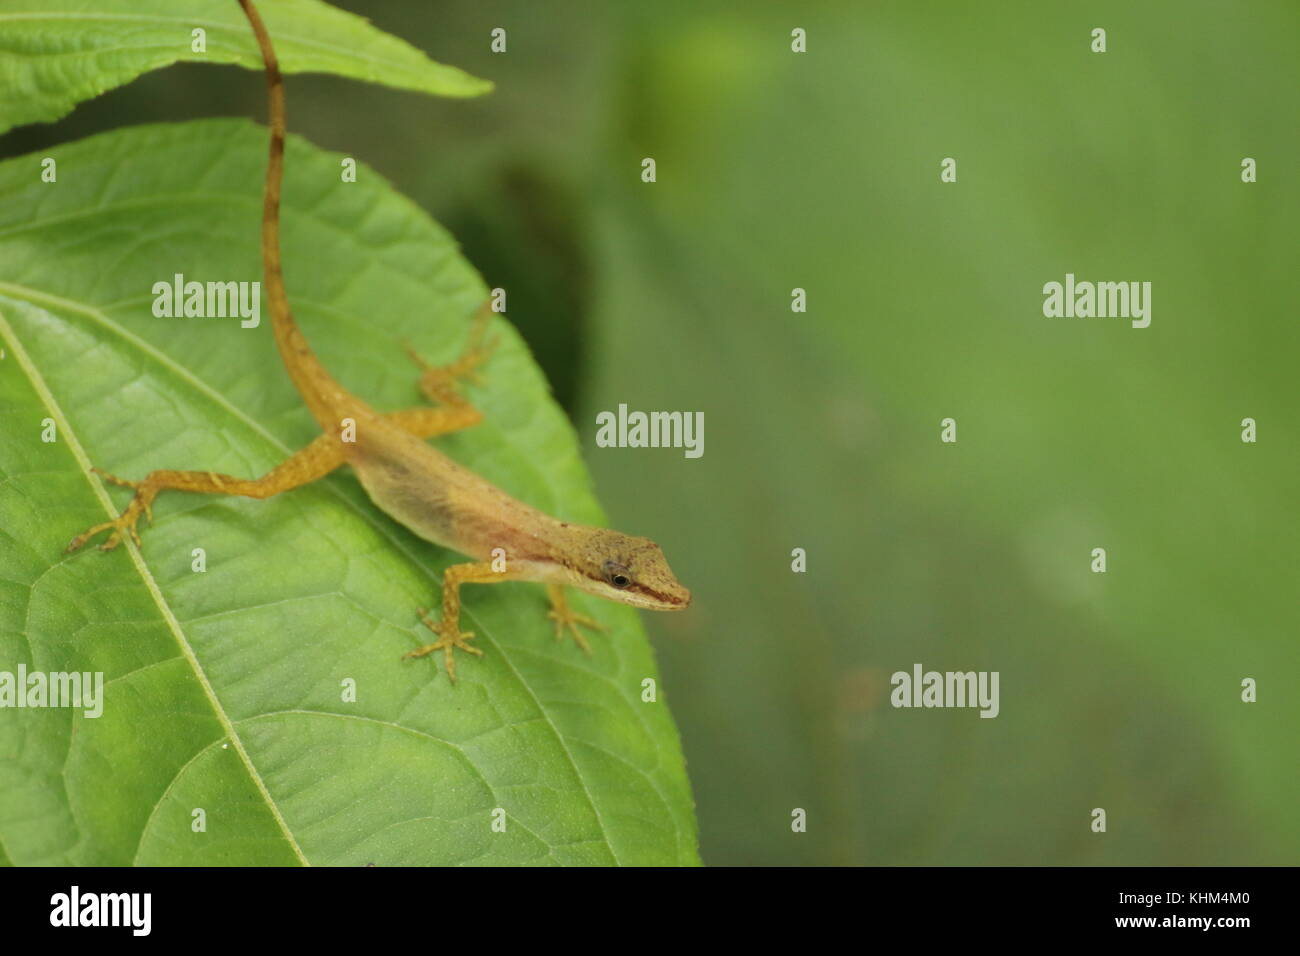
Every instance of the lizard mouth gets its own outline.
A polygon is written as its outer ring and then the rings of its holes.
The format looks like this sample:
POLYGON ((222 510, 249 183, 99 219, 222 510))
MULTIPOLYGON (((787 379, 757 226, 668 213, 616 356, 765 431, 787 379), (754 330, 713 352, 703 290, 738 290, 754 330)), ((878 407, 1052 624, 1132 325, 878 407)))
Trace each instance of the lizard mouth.
POLYGON ((671 591, 659 591, 647 588, 637 588, 633 593, 636 599, 632 603, 645 608, 657 610, 682 610, 688 607, 692 600, 691 591, 681 586, 671 591))

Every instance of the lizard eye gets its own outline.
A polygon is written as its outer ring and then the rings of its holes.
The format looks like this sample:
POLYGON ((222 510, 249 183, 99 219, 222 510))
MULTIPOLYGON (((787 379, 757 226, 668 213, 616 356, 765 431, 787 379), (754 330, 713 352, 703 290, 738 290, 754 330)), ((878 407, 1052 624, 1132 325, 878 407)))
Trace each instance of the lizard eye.
POLYGON ((612 561, 607 561, 604 566, 605 575, 609 584, 617 589, 625 589, 631 585, 631 579, 626 568, 612 561))

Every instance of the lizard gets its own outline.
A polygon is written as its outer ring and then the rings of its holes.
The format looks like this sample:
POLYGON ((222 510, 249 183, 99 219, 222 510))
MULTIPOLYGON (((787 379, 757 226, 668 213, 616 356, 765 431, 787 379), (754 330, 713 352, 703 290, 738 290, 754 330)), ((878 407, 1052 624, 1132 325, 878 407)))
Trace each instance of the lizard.
POLYGON ((139 547, 138 521, 145 515, 152 523, 154 498, 164 489, 265 499, 308 484, 349 465, 374 504, 421 537, 473 559, 449 566, 443 573, 439 619, 420 608, 418 617, 437 639, 402 656, 404 660, 443 651, 449 680, 456 682, 455 650, 481 656, 482 652, 460 628, 461 586, 512 581, 541 582, 547 589, 557 640, 569 631, 580 648, 591 653, 580 626, 603 631, 598 621, 569 607, 566 587, 643 609, 680 610, 691 604, 691 593, 676 579, 659 545, 646 538, 559 520, 518 500, 428 444, 429 438, 472 427, 483 419, 482 412, 462 395, 457 382, 474 376, 496 343, 482 343, 491 308, 488 303, 476 313, 463 354, 451 364, 435 367, 407 348, 420 367, 419 388, 435 405, 382 413, 346 389, 322 366, 293 317, 283 277, 279 231, 286 123, 284 85, 269 33, 251 0, 239 0, 255 35, 263 59, 269 97, 270 146, 264 188, 261 234, 261 255, 275 341, 287 374, 322 431, 314 440, 258 479, 247 479, 206 471, 155 470, 135 482, 93 469, 108 481, 133 489, 134 496, 118 516, 75 536, 65 550, 76 551, 101 532, 110 532, 99 548, 110 552, 127 536, 139 547), (488 560, 505 549, 505 564, 488 560))

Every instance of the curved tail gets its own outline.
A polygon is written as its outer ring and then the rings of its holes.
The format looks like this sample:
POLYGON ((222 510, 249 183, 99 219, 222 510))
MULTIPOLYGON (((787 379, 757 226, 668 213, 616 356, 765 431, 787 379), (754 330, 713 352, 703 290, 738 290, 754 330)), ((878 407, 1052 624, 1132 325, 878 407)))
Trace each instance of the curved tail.
POLYGON ((311 412, 325 432, 337 431, 340 416, 359 404, 359 400, 346 391, 323 367, 310 347, 293 317, 284 285, 281 263, 279 232, 279 214, 285 138, 285 113, 283 81, 270 37, 260 16, 250 0, 239 0, 256 36, 264 62, 269 94, 269 120, 271 135, 265 186, 261 244, 266 289, 272 313, 272 327, 282 360, 294 384, 311 412))

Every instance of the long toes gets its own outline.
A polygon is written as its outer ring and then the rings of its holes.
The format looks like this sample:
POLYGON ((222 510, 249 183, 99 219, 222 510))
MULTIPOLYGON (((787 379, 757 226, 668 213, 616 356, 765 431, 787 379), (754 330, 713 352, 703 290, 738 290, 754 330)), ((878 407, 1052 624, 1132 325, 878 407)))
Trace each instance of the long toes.
POLYGON ((429 369, 430 367, 423 357, 418 353, 410 342, 404 340, 401 344, 403 349, 412 360, 423 369, 429 369))
POLYGON ((139 483, 121 478, 102 469, 92 466, 91 470, 99 475, 107 481, 114 484, 135 489, 139 483))
POLYGON ((65 549, 65 553, 70 553, 77 550, 83 546, 96 534, 103 528, 93 528, 72 538, 65 549))
POLYGON ((116 529, 115 522, 106 522, 101 524, 94 526, 71 540, 64 552, 69 553, 78 549, 83 546, 96 536, 105 530, 116 529))

